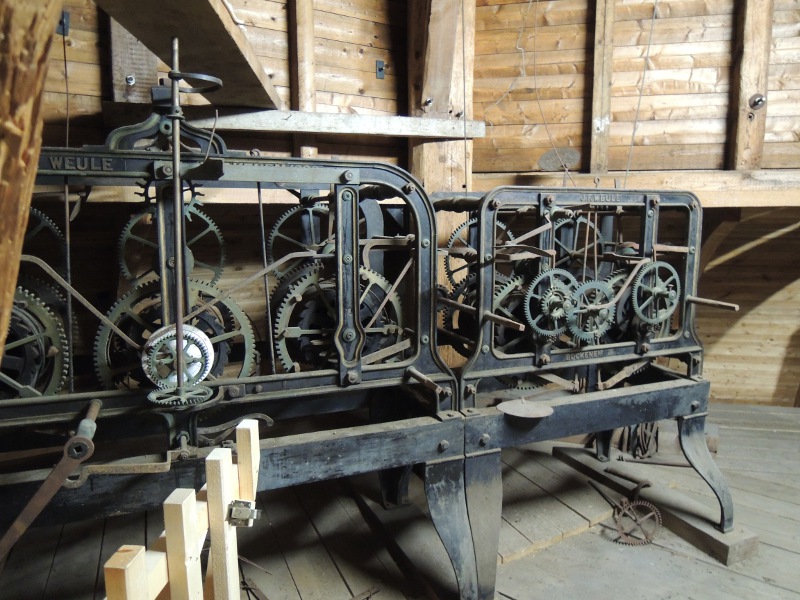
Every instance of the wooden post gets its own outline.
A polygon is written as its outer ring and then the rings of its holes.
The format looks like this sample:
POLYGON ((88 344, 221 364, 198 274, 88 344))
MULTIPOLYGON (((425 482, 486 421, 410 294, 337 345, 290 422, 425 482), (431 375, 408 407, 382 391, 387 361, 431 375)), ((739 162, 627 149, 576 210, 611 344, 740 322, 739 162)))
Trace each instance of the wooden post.
MULTIPOLYGON (((472 103, 475 26, 475 3, 469 0, 410 0, 408 12, 409 107, 410 115, 428 118, 446 118, 470 120, 473 114, 472 103)), ((409 141, 410 170, 422 183, 428 192, 447 191, 468 191, 472 184, 472 140, 465 140, 431 142, 413 138, 409 141)), ((454 229, 465 220, 462 214, 442 212, 437 215, 438 243, 445 243, 454 229)), ((456 366, 466 361, 455 352, 443 352, 443 358, 449 365, 456 366)), ((439 283, 447 284, 444 271, 441 267, 439 283)))
POLYGON ((595 0, 595 11, 594 51, 590 151, 590 173, 606 173, 608 169, 608 152, 611 112, 611 84, 613 69, 613 33, 615 0, 595 0))
POLYGON ((260 464, 260 456, 258 422, 253 419, 245 419, 236 427, 237 459, 237 465, 239 473, 239 499, 252 501, 256 499, 258 477, 260 464))
POLYGON ((771 47, 774 6, 773 0, 746 0, 737 4, 733 34, 730 113, 728 131, 728 168, 735 170, 754 170, 760 168, 763 152, 767 106, 769 64, 771 47), (758 101, 759 97, 763 98, 763 102, 758 101))
POLYGON ((212 592, 214 600, 239 600, 239 586, 237 536, 235 527, 227 520, 229 507, 234 497, 233 486, 236 472, 233 467, 231 450, 226 448, 215 448, 206 459, 206 468, 208 515, 211 543, 209 555, 211 579, 206 585, 206 598, 212 592))
MULTIPOLYGON (((289 0, 289 31, 292 42, 290 58, 291 68, 291 85, 292 109, 304 112, 316 112, 316 92, 314 47, 315 41, 313 0, 289 0)), ((313 158, 317 156, 316 140, 313 134, 298 134, 294 136, 296 156, 304 158, 313 158)))
POLYGON ((144 546, 124 545, 106 562, 104 568, 106 591, 108 600, 150 600, 147 583, 146 550, 144 546))
POLYGON ((62 8, 62 0, 28 0, 24 2, 0 2, 0 39, 3 47, 2 66, 0 70, 0 177, 0 322, 0 353, 3 350, 8 330, 23 241, 28 219, 31 197, 41 146, 42 114, 42 91, 49 64, 48 59, 49 51, 62 8))
POLYGON ((198 520, 196 496, 194 489, 175 489, 164 503, 164 515, 171 600, 203 600, 203 582, 201 569, 200 556, 207 528, 198 520))

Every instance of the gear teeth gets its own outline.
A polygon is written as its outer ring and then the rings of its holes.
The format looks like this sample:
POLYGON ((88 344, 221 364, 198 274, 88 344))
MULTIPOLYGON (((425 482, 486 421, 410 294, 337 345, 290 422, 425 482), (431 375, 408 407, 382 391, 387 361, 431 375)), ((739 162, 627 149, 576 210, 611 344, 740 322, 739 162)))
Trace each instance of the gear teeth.
POLYGON ((613 324, 615 317, 615 305, 613 301, 613 292, 609 285, 601 281, 593 280, 585 283, 575 289, 572 295, 573 308, 567 312, 567 327, 575 339, 583 342, 592 343, 598 340, 613 324), (580 318, 590 306, 606 305, 610 305, 605 310, 606 316, 597 315, 596 319, 581 321, 580 318), (584 305, 584 299, 587 294, 594 294, 589 304, 584 305), (598 300, 598 293, 601 297, 598 300))
POLYGON ((649 502, 641 500, 636 500, 629 502, 624 498, 623 503, 620 507, 616 507, 613 514, 615 523, 619 536, 615 541, 618 543, 631 546, 637 546, 649 544, 653 541, 657 532, 662 524, 662 519, 661 514, 657 507, 649 502), (640 519, 640 515, 635 511, 639 508, 643 509, 644 516, 652 519, 654 522, 651 528, 646 529, 640 519), (632 522, 637 526, 632 530, 626 530, 623 519, 627 517, 632 522), (630 533, 635 530, 641 533, 641 537, 636 537, 630 533))
POLYGON ((43 363, 46 368, 37 375, 32 386, 45 397, 58 393, 66 383, 69 370, 70 359, 68 341, 61 318, 55 315, 45 303, 34 293, 18 285, 15 292, 13 309, 23 311, 29 315, 45 335, 50 345, 44 348, 43 363), (43 373, 47 377, 43 380, 38 379, 43 373))
POLYGON ((656 326, 660 325, 670 319, 680 302, 681 292, 680 278, 676 270, 669 263, 662 261, 654 261, 642 267, 635 279, 632 291, 632 301, 635 314, 646 324, 656 326), (674 285, 674 299, 670 298, 667 307, 662 310, 657 308, 657 316, 653 317, 645 313, 640 293, 645 286, 642 282, 646 276, 653 276, 659 285, 666 283, 659 275, 659 269, 666 270, 669 274, 667 281, 672 281, 674 285))
POLYGON ((574 276, 566 270, 560 269, 547 269, 532 280, 527 289, 523 306, 525 317, 530 327, 540 338, 553 339, 565 332, 567 327, 566 318, 552 318, 543 312, 535 315, 532 311, 531 306, 535 303, 539 310, 542 310, 542 301, 546 293, 555 288, 562 292, 572 293, 577 286, 577 282, 574 276), (550 326, 542 326, 539 322, 542 316, 547 317, 546 322, 550 326), (548 287, 537 295, 537 288, 546 283, 548 287))
MULTIPOLYGON (((457 227, 453 232, 447 242, 446 247, 449 251, 453 247, 464 229, 468 232, 470 227, 478 222, 478 218, 471 218, 457 227)), ((454 270, 450 263, 451 257, 449 253, 445 255, 444 264, 446 277, 453 289, 455 289, 469 277, 469 275, 456 282, 454 270)), ((507 237, 509 241, 514 241, 515 237, 506 224, 498 220, 496 223, 495 238, 499 228, 507 237)))
MULTIPOLYGON (((293 207, 280 216, 275 222, 267 238, 267 258, 268 264, 273 264, 276 260, 274 246, 281 227, 284 223, 294 215, 304 210, 309 210, 313 213, 318 211, 322 217, 331 214, 329 209, 324 203, 316 203, 310 207, 300 205, 293 207)), ((285 271, 275 269, 273 272, 280 280, 285 275, 295 268, 294 265, 285 271)))

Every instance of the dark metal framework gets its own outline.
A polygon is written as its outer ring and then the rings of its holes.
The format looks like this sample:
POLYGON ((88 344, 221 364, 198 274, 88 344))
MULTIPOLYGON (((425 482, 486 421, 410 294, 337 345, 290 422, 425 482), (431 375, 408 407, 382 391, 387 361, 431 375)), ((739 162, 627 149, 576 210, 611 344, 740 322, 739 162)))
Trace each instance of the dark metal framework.
MULTIPOLYGON (((153 279, 132 291, 107 316, 99 315, 95 363, 106 388, 60 393, 28 383, 0 403, 0 430, 10 434, 33 426, 72 427, 92 400, 100 398, 99 430, 123 421, 129 432, 164 431, 183 460, 131 470, 85 464, 78 480, 57 494, 43 520, 159 505, 169 487, 202 484, 204 445, 217 443, 211 434, 250 414, 265 414, 276 420, 369 408, 372 423, 264 439, 259 490, 379 470, 387 503, 402 501, 411 465, 422 465, 432 519, 454 565, 462 598, 493 598, 502 495, 500 456, 501 448, 596 431, 599 459, 607 458, 611 429, 676 417, 686 457, 719 498, 722 531, 732 528, 732 504, 726 484, 707 452, 703 432, 710 384, 702 379, 702 349, 693 327, 700 245, 701 207, 689 193, 503 187, 481 195, 429 197, 416 179, 397 167, 372 163, 267 158, 227 149, 221 137, 180 123, 180 153, 171 139, 180 108, 165 102, 146 123, 113 131, 104 147, 46 148, 41 154, 37 183, 81 189, 85 199, 99 186, 142 186, 157 225, 153 279), (231 189, 282 190, 295 201, 267 234, 262 224, 264 268, 230 289, 192 282, 192 242, 180 228, 201 188, 231 189), (264 280, 264 305, 270 327, 265 345, 255 347, 246 317, 230 297, 240 286, 264 280), (465 224, 445 249, 436 248, 435 210, 465 212, 465 224), (448 345, 465 355, 466 363, 454 372, 440 359, 440 347, 448 345), (437 289, 437 258, 444 255, 453 290, 437 289), (197 362, 212 374, 199 381, 184 380, 182 373, 197 362)), ((24 256, 22 265, 91 308, 55 267, 34 256, 24 256)), ((9 519, 31 495, 34 482, 8 486, 4 495, 9 519)), ((36 365, 38 346, 27 357, 36 365)))

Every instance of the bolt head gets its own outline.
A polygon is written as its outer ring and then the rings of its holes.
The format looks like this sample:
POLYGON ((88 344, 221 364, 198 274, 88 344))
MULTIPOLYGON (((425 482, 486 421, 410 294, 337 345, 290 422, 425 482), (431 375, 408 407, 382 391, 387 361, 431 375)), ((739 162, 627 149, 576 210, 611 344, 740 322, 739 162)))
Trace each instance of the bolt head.
POLYGON ((125 81, 127 85, 131 86, 135 85, 136 81, 136 80, 135 76, 131 74, 126 76, 125 81))
POLYGON ((347 379, 348 383, 355 383, 359 380, 359 376, 357 371, 353 370, 351 370, 347 372, 347 379))
POLYGON ((487 433, 483 433, 480 437, 479 440, 479 444, 482 446, 486 446, 491 440, 491 436, 487 433))
POLYGON ((439 452, 445 452, 450 446, 449 441, 447 440, 441 440, 438 445, 438 448, 439 452))

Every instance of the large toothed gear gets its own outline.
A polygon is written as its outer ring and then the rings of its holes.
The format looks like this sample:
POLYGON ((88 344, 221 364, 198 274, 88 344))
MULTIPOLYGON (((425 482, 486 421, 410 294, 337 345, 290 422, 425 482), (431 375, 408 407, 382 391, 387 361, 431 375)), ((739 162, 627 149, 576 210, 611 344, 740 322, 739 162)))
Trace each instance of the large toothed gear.
POLYGON ((657 261, 647 264, 640 270, 633 287, 632 297, 634 310, 637 316, 644 322, 650 325, 658 325, 667 322, 675 311, 680 302, 681 291, 680 278, 675 268, 667 262, 657 261))
MULTIPOLYGON (((119 264, 122 275, 133 287, 159 278, 158 267, 158 250, 156 217, 157 211, 153 205, 132 217, 124 227, 118 242, 118 250, 119 264)), ((191 203, 184 207, 185 220, 184 225, 186 244, 186 271, 193 279, 214 285, 220 278, 225 266, 225 247, 221 232, 212 219, 191 203)))
MULTIPOLYGON (((333 339, 338 317, 335 278, 326 278, 321 264, 315 264, 306 268, 303 274, 296 279, 281 300, 275 314, 275 340, 276 358, 285 372, 313 370, 332 367, 338 359, 333 339)), ((391 292, 391 283, 379 274, 361 266, 359 270, 360 297, 359 318, 365 330, 365 342, 361 352, 362 358, 366 359, 371 354, 388 348, 400 342, 403 336, 403 319, 402 304, 396 292, 391 292)), ((380 362, 391 362, 402 359, 404 350, 398 347, 397 353, 383 358, 380 362)))
POLYGON ((525 316, 529 325, 539 336, 547 338, 557 337, 566 331, 566 320, 567 312, 573 308, 572 292, 577 286, 577 281, 571 273, 562 269, 551 269, 541 273, 528 286, 523 307, 525 316))
MULTIPOLYGON (((268 264, 272 264, 276 261, 291 253, 308 251, 319 252, 332 241, 332 232, 328 229, 333 224, 329 218, 329 207, 319 202, 311 206, 295 206, 279 217, 273 226, 267 238, 267 256, 268 264), (309 239, 301 240, 297 234, 301 231, 306 231, 309 239)), ((291 260, 271 272, 279 279, 289 271, 303 265, 308 259, 291 260)))
POLYGON ((583 216, 570 219, 561 219, 555 222, 553 231, 554 241, 554 248, 556 252, 554 267, 567 268, 574 268, 577 263, 585 266, 591 263, 595 254, 602 255, 602 245, 604 241, 601 233, 592 221, 583 216))
POLYGON ((567 311, 567 325, 574 338, 582 342, 594 343, 610 328, 614 321, 615 315, 615 307, 613 290, 607 283, 599 281, 589 281, 578 287, 572 294, 572 301, 573 308, 567 311))
POLYGON ((661 514, 657 507, 649 502, 641 500, 630 501, 623 499, 620 505, 614 508, 613 516, 618 534, 617 542, 628 545, 643 545, 651 543, 660 527, 662 522, 661 514))
MULTIPOLYGON (((187 292, 187 300, 193 311, 201 305, 207 308, 185 323, 202 331, 209 339, 214 350, 214 356, 208 378, 233 377, 246 377, 252 375, 257 367, 256 341, 249 319, 241 308, 230 298, 214 302, 222 293, 211 285, 190 280, 187 292), (234 347, 236 351, 235 361, 231 351, 234 347)), ((142 366, 141 351, 131 346, 107 324, 103 322, 95 339, 94 358, 97 377, 106 389, 138 389, 152 385, 142 366)), ((116 303, 108 314, 108 318, 131 339, 143 347, 152 334, 162 328, 161 293, 159 281, 154 281, 135 288, 116 303)))
MULTIPOLYGON (((520 276, 506 278, 498 273, 495 281, 493 301, 493 312, 499 315, 515 321, 522 322, 525 318, 523 306, 525 301, 524 277, 520 276)), ((521 347, 530 337, 525 333, 514 330, 509 327, 495 323, 493 327, 495 348, 502 352, 508 353, 510 351, 519 352, 528 350, 521 347)))
POLYGON ((2 364, 0 370, 0 399, 5 399, 28 396, 56 394, 63 386, 66 380, 69 362, 68 345, 62 322, 32 293, 18 286, 15 292, 9 327, 2 357, 2 364))
MULTIPOLYGON (((177 364, 177 330, 174 324, 153 332, 145 344, 142 353, 142 367, 147 377, 157 386, 163 389, 176 387, 178 383, 177 364)), ((211 371, 214 359, 214 349, 209 337, 198 328, 185 324, 182 328, 182 348, 183 370, 182 385, 192 386, 204 380, 211 371)))
MULTIPOLYGON (((66 253, 67 249, 66 240, 59 227, 46 215, 35 208, 31 207, 23 243, 23 253, 35 256, 43 260, 63 276, 66 272, 66 253)), ((27 272, 31 266, 23 262, 20 266, 21 272, 27 272)), ((37 268, 36 274, 40 273, 37 268)))
MULTIPOLYGON (((462 250, 474 251, 477 257, 477 248, 470 243, 469 235, 471 227, 477 224, 477 218, 472 218, 458 226, 453 232, 448 240, 446 247, 447 252, 444 261, 445 273, 450 285, 454 288, 464 281, 469 272, 469 267, 476 261, 458 257, 450 252, 462 250)), ((498 246, 505 242, 514 240, 515 236, 508 228, 506 224, 498 220, 495 225, 494 243, 498 246)))

